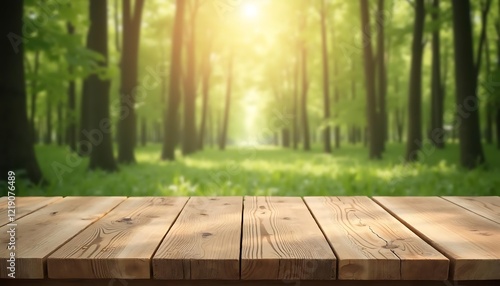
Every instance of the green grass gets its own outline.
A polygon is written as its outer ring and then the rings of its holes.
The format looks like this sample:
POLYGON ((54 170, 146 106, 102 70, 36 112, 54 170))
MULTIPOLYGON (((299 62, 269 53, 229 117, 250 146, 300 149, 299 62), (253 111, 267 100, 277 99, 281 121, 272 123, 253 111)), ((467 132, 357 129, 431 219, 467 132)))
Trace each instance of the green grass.
POLYGON ((322 154, 319 149, 309 152, 286 150, 268 147, 231 149, 224 152, 216 150, 206 150, 188 157, 181 158, 174 162, 159 161, 161 146, 155 145, 138 148, 136 152, 137 165, 120 166, 120 171, 115 173, 95 172, 87 171, 88 159, 83 159, 74 167, 66 167, 59 177, 54 170, 55 165, 67 165, 68 150, 53 146, 36 146, 37 155, 45 176, 49 179, 50 185, 42 187, 29 186, 24 182, 18 182, 18 195, 115 195, 138 196, 161 195, 170 196, 193 195, 281 195, 292 196, 315 195, 498 195, 500 191, 500 152, 491 146, 485 146, 489 166, 468 172, 458 167, 458 146, 450 144, 446 149, 429 151, 422 159, 420 163, 408 165, 401 164, 401 156, 404 152, 404 145, 389 145, 383 159, 379 161, 368 161, 366 149, 360 146, 344 146, 330 155, 322 154))

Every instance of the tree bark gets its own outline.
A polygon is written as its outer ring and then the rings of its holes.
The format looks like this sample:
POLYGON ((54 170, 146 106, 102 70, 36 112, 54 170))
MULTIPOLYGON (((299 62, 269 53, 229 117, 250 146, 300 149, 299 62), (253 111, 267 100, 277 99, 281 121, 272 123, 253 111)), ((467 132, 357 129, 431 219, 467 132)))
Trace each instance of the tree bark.
POLYGON ((181 81, 180 76, 182 68, 181 62, 182 58, 183 28, 184 9, 185 1, 181 0, 176 0, 176 9, 173 30, 172 48, 171 53, 170 74, 169 95, 167 109, 165 113, 164 132, 164 136, 162 152, 162 160, 175 160, 175 149, 178 139, 179 123, 178 112, 181 95, 181 91, 180 87, 181 81))
POLYGON ((225 103, 224 116, 222 122, 222 126, 219 141, 219 149, 224 151, 226 146, 227 140, 227 132, 229 123, 229 119, 231 103, 231 98, 233 79, 233 52, 231 49, 229 56, 227 70, 228 77, 227 78, 226 92, 225 103))
POLYGON ((184 105, 184 123, 182 147, 183 154, 187 155, 196 151, 198 144, 196 130, 196 93, 197 89, 196 74, 196 54, 195 50, 196 44, 196 21, 198 6, 198 1, 191 1, 191 9, 189 25, 186 31, 188 36, 186 42, 187 64, 186 71, 184 105))
POLYGON ((138 60, 140 37, 140 32, 142 12, 144 0, 135 0, 135 6, 132 13, 130 0, 123 0, 122 5, 122 48, 121 65, 120 104, 120 119, 118 122, 118 162, 125 164, 135 163, 134 149, 136 140, 137 120, 135 109, 136 97, 136 92, 138 92, 138 60))
POLYGON ((476 80, 476 84, 478 79, 481 67, 482 57, 483 47, 485 42, 487 29, 488 17, 489 12, 491 5, 491 0, 486 0, 485 4, 483 6, 483 2, 481 2, 481 23, 482 23, 478 46, 476 59, 474 68, 476 80))
POLYGON ((63 112, 63 104, 61 100, 59 100, 57 106, 57 134, 56 132, 57 138, 57 144, 58 146, 62 146, 64 144, 63 140, 64 136, 64 130, 63 112))
POLYGON ((46 132, 45 136, 44 143, 48 145, 52 143, 52 103, 50 98, 50 94, 49 92, 46 96, 46 117, 45 115, 46 123, 46 132))
POLYGON ((325 0, 321 0, 321 26, 322 48, 323 74, 323 93, 324 123, 326 125, 323 130, 323 148, 325 153, 331 153, 331 143, 330 110, 329 87, 329 75, 328 52, 327 42, 326 27, 326 15, 325 0))
POLYGON ((381 153, 377 143, 377 136, 380 136, 376 129, 377 125, 376 123, 378 117, 376 107, 377 105, 375 87, 374 62, 371 41, 371 34, 368 1, 366 0, 360 0, 361 14, 361 23, 363 36, 362 40, 364 63, 364 68, 366 87, 367 117, 367 128, 365 134, 365 143, 369 143, 369 159, 381 159, 381 153))
MULTIPOLYGON (((432 32, 432 67, 431 90, 431 128, 428 136, 431 142, 436 148, 440 149, 444 148, 444 141, 445 139, 443 126, 444 106, 444 100, 441 79, 441 68, 440 45, 440 26, 432 32)), ((438 23, 440 16, 439 8, 440 4, 440 0, 433 0, 433 6, 432 19, 434 23, 438 23)))
MULTIPOLYGON (((84 82, 84 97, 87 97, 92 111, 89 117, 89 130, 84 130, 87 142, 91 143, 88 147, 92 150, 90 157, 89 170, 101 169, 107 171, 117 171, 117 166, 113 156, 110 122, 109 101, 110 81, 107 79, 102 79, 95 73, 88 76, 84 82)), ((88 31, 87 44, 87 48, 101 54, 103 58, 99 65, 106 68, 108 64, 108 43, 107 20, 107 1, 99 0, 90 0, 90 26, 88 31)))
POLYGON ((386 68, 385 61, 386 63, 385 52, 385 29, 384 0, 379 0, 378 3, 377 19, 376 24, 378 28, 377 31, 377 65, 378 93, 377 91, 378 99, 377 101, 378 105, 377 123, 380 134, 376 136, 378 153, 382 153, 385 149, 385 143, 387 136, 387 119, 386 104, 387 82, 386 68))
POLYGON ((410 76, 408 110, 409 110, 408 125, 408 132, 406 152, 405 160, 408 162, 418 161, 419 153, 422 145, 421 100, 422 65, 423 49, 423 34, 425 14, 424 0, 416 0, 415 13, 415 21, 413 34, 412 53, 410 76))
MULTIPOLYGON (((36 118, 37 97, 38 93, 37 86, 37 80, 33 78, 30 83, 31 94, 30 119, 30 130, 32 133, 32 138, 36 138, 35 118, 36 118)), ((39 66, 40 51, 36 51, 35 54, 34 62, 33 73, 35 76, 38 74, 39 66)))
MULTIPOLYGON (((0 34, 3 35, 0 46, 0 66, 6 71, 0 78, 0 131, 2 135, 0 138, 0 172, 5 180, 9 171, 24 171, 26 176, 32 183, 36 184, 44 182, 43 176, 38 164, 35 154, 31 130, 29 125, 27 113, 27 97, 25 84, 24 61, 24 43, 20 42, 23 36, 22 30, 23 24, 23 1, 8 1, 3 3, 3 8, 0 12, 0 34)), ((20 177, 23 176, 20 172, 15 174, 20 177)))
MULTIPOLYGON (((67 120, 66 135, 66 142, 69 146, 71 151, 75 152, 77 151, 76 140, 76 131, 77 127, 76 114, 76 85, 75 80, 71 79, 68 83, 67 95, 68 97, 68 107, 66 116, 67 120)), ((71 22, 66 22, 67 33, 71 36, 75 34, 75 29, 71 22)), ((68 74, 73 77, 73 73, 74 69, 73 66, 69 63, 68 70, 68 74)))
POLYGON ((452 0, 453 16, 453 26, 455 57, 455 63, 457 118, 458 131, 460 150, 460 161, 462 166, 469 169, 475 168, 485 162, 485 158, 482 149, 479 124, 478 99, 476 94, 477 82, 474 67, 472 36, 472 31, 470 13, 470 4, 468 0, 452 0))

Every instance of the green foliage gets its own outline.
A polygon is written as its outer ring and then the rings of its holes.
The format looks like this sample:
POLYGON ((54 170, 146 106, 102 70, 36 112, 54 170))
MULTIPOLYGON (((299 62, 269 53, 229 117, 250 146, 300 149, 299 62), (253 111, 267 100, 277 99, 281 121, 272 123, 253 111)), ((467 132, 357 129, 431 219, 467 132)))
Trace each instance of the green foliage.
POLYGON ((43 170, 53 184, 47 188, 30 187, 19 181, 19 195, 125 195, 129 196, 162 195, 272 195, 295 196, 318 195, 498 195, 500 160, 500 154, 491 146, 486 146, 486 153, 492 164, 488 169, 479 169, 472 171, 461 170, 457 165, 458 146, 450 143, 446 150, 427 151, 420 163, 411 165, 402 165, 400 156, 405 148, 401 145, 389 145, 383 161, 367 161, 365 150, 360 146, 347 146, 331 155, 322 154, 319 147, 309 153, 271 148, 248 149, 231 149, 224 152, 210 150, 180 159, 176 162, 164 162, 159 160, 160 146, 150 146, 136 150, 138 165, 120 166, 120 172, 110 174, 102 172, 88 172, 86 158, 75 168, 68 168, 59 181, 53 167, 56 162, 66 164, 68 153, 65 149, 49 146, 38 146, 37 153, 43 170))

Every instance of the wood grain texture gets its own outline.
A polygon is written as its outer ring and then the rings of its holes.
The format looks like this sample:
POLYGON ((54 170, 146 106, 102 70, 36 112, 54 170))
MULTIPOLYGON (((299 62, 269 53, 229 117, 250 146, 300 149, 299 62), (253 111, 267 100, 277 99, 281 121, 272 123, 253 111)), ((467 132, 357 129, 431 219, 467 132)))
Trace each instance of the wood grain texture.
MULTIPOLYGON (((17 220, 48 205, 63 198, 61 197, 15 197, 15 219, 17 220)), ((0 200, 0 227, 8 223, 9 223, 8 210, 8 198, 3 196, 0 200)))
POLYGON ((449 258, 451 262, 450 273, 450 280, 485 280, 500 279, 500 228, 499 224, 480 216, 450 202, 438 197, 374 197, 375 200, 425 240, 449 258))
MULTIPOLYGON (((101 217, 125 199, 125 197, 68 197, 57 201, 31 214, 27 215, 19 221, 16 230, 16 278, 44 278, 45 274, 45 263, 46 257, 59 247, 92 223, 101 217)), ((0 249, 0 278, 7 278, 6 260, 10 252, 5 246, 0 249)), ((6 245, 9 239, 6 235, 2 235, 0 240, 2 245, 6 245)), ((0 228, 0 233, 5 234, 10 227, 8 224, 0 228)))
POLYGON ((327 280, 336 278, 336 258, 324 236, 301 198, 297 197, 245 197, 243 223, 241 279, 245 280, 280 279, 288 279, 315 280, 322 279, 327 280))
POLYGON ((151 278, 151 258, 167 232, 188 200, 188 197, 131 197, 126 200, 108 214, 86 229, 60 248, 47 258, 48 278, 81 278, 90 279, 103 278, 138 279, 151 278))
POLYGON ((500 197, 495 196, 467 197, 447 196, 443 198, 468 210, 491 220, 495 222, 500 223, 500 197))
POLYGON ((153 274, 156 279, 239 279, 239 263, 241 232, 242 208, 242 197, 192 197, 163 241, 153 258, 153 274))
POLYGON ((305 197, 304 199, 314 217, 325 234, 338 259, 338 279, 361 280, 444 280, 448 278, 449 260, 421 239, 377 204, 367 197, 305 197))

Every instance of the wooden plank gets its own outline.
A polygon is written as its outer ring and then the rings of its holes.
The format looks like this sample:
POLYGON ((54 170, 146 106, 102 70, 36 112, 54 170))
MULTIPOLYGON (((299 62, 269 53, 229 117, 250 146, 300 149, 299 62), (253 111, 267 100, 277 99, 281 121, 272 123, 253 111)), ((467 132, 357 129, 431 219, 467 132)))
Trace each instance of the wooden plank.
POLYGON ((500 279, 500 225, 475 214, 439 197, 377 197, 373 199, 398 218, 430 244, 439 250, 451 260, 450 280, 481 280, 500 279))
MULTIPOLYGON (((15 219, 17 220, 48 205, 63 198, 61 197, 16 197, 14 201, 15 203, 15 219)), ((9 223, 8 210, 8 197, 2 197, 0 200, 0 227, 8 223, 9 223)))
MULTIPOLYGON (((44 278, 45 274, 45 261, 47 256, 86 227, 101 217, 125 199, 125 197, 67 197, 49 205, 31 214, 24 217, 16 228, 15 236, 16 278, 44 278)), ((4 247, 0 248, 0 278, 6 278, 8 273, 7 268, 7 259, 11 251, 4 247)), ((0 228, 0 233, 4 234, 11 228, 9 224, 0 228)), ((1 240, 2 245, 6 245, 9 239, 6 235, 2 235, 1 240)))
POLYGON ((304 197, 305 201, 336 254, 338 261, 338 278, 349 280, 443 280, 448 278, 449 260, 417 236, 368 197, 304 197))
POLYGON ((500 223, 500 197, 494 196, 472 197, 457 197, 447 196, 443 198, 475 213, 491 220, 495 222, 500 223))
POLYGON ((336 278, 336 258, 319 227, 301 198, 297 197, 245 197, 243 224, 241 278, 245 280, 279 279, 290 280, 296 279, 307 280, 315 280, 322 279, 327 280, 336 278))
POLYGON ((156 279, 239 279, 239 263, 242 213, 242 197, 192 197, 163 241, 153 258, 153 274, 156 279))
POLYGON ((151 258, 160 243, 187 201, 187 197, 133 197, 126 200, 101 219, 86 229, 47 258, 48 274, 49 278, 83 278, 87 279, 106 278, 130 278, 135 279, 150 278, 151 270, 151 258))

